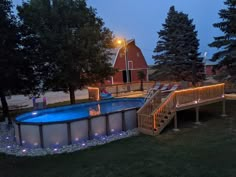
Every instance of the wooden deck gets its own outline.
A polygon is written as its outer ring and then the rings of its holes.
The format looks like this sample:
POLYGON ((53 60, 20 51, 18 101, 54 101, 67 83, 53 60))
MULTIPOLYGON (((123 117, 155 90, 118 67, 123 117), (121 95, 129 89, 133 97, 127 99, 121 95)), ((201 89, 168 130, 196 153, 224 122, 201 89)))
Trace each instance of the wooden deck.
POLYGON ((169 124, 172 119, 174 119, 175 129, 177 129, 177 116, 176 112, 179 111, 194 108, 196 109, 196 123, 199 123, 199 107, 205 105, 214 103, 222 101, 223 103, 222 110, 222 114, 225 115, 225 101, 224 88, 224 84, 218 84, 214 85, 200 87, 187 89, 185 89, 172 92, 163 100, 161 98, 161 92, 157 92, 145 103, 143 107, 138 110, 138 126, 141 133, 152 135, 156 135, 160 134, 163 129, 169 124))

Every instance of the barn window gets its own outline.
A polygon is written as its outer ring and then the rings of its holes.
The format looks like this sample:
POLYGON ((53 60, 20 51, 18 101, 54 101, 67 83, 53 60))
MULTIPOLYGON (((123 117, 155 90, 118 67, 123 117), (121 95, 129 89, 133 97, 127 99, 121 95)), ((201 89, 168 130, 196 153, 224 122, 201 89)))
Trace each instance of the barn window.
POLYGON ((137 53, 137 57, 141 56, 140 55, 138 51, 137 53))

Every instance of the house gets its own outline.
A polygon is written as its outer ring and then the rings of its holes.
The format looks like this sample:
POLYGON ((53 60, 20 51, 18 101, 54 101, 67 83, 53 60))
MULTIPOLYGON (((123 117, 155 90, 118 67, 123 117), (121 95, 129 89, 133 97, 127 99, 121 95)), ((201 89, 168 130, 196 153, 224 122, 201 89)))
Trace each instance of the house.
POLYGON ((218 69, 215 68, 216 64, 212 63, 214 64, 210 63, 206 63, 208 64, 205 64, 205 71, 206 77, 209 77, 221 74, 226 68, 226 66, 224 66, 218 69))
POLYGON ((205 71, 206 77, 208 77, 212 76, 216 74, 213 70, 214 66, 213 64, 205 64, 205 71))
POLYGON ((118 71, 114 76, 112 76, 108 82, 105 83, 110 84, 116 84, 127 83, 127 76, 129 77, 128 81, 131 82, 137 82, 139 81, 138 76, 138 72, 142 70, 145 74, 146 78, 144 81, 148 81, 148 66, 140 48, 136 46, 135 41, 133 38, 132 40, 128 40, 126 45, 127 51, 126 55, 127 57, 125 60, 125 46, 121 47, 112 49, 111 54, 112 52, 111 58, 111 62, 113 67, 119 70, 118 71), (129 73, 127 75, 126 70, 126 66, 128 66, 127 69, 129 73))

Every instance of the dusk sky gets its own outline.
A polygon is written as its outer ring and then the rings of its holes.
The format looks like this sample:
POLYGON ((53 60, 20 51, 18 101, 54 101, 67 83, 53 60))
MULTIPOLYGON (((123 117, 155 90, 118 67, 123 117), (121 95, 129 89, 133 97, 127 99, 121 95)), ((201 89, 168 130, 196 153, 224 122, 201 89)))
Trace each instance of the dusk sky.
MULTIPOLYGON (((223 0, 88 0, 88 5, 93 7, 97 9, 97 15, 102 18, 105 23, 105 26, 112 30, 117 37, 124 37, 127 39, 135 39, 137 46, 141 49, 148 64, 153 64, 154 60, 152 59, 153 51, 156 45, 158 38, 157 32, 161 30, 166 17, 169 10, 170 6, 174 5, 177 11, 181 11, 188 14, 190 19, 194 19, 193 23, 196 25, 196 29, 198 32, 198 39, 200 39, 200 47, 199 51, 203 57, 204 52, 207 52, 207 58, 210 58, 216 49, 208 47, 208 44, 213 41, 213 37, 218 36, 221 34, 220 30, 213 27, 212 24, 220 21, 218 13, 220 9, 224 8, 223 0)), ((16 4, 20 4, 23 0, 12 0, 16 4)))

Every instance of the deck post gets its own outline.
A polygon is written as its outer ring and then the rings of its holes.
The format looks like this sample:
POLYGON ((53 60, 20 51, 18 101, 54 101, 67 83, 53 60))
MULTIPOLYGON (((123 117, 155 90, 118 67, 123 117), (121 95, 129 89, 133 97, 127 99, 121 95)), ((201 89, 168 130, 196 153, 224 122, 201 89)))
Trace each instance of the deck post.
POLYGON ((195 108, 196 112, 196 120, 195 124, 198 125, 202 124, 201 123, 199 120, 199 106, 198 106, 195 108))
POLYGON ((179 130, 177 126, 177 111, 175 112, 174 123, 174 127, 173 131, 178 132, 176 131, 180 131, 179 130))
POLYGON ((222 112, 221 117, 226 117, 227 115, 226 116, 226 111, 225 98, 224 98, 222 102, 222 112))

